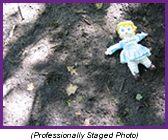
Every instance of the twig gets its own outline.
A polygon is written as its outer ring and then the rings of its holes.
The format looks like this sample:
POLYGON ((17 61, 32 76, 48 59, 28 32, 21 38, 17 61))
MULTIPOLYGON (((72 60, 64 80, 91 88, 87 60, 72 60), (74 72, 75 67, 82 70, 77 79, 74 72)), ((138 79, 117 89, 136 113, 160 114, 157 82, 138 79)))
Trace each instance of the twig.
POLYGON ((121 84, 121 86, 119 91, 120 93, 123 89, 123 86, 125 82, 125 79, 121 84))
POLYGON ((161 25, 165 30, 165 27, 162 23, 161 25))
POLYGON ((78 13, 76 14, 86 14, 87 12, 82 9, 74 12, 78 13))
POLYGON ((25 19, 23 18, 20 6, 18 6, 18 8, 20 15, 23 21, 25 19))
POLYGON ((14 30, 15 30, 16 25, 13 25, 13 26, 10 32, 9 37, 10 38, 12 38, 14 30))
POLYGON ((105 29, 102 25, 103 30, 105 30, 105 29))
POLYGON ((91 24, 87 19, 83 18, 83 19, 88 25, 92 25, 91 24))
POLYGON ((145 106, 148 107, 148 104, 144 101, 145 106))
POLYGON ((110 95, 110 91, 107 85, 106 86, 106 87, 110 95))

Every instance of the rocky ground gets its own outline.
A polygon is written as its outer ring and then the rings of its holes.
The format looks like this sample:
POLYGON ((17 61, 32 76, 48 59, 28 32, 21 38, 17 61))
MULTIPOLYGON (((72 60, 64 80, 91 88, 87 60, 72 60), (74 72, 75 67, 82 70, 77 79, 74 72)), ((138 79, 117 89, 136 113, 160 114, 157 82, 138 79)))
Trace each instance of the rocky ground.
POLYGON ((59 4, 35 4, 27 3, 18 4, 4 3, 3 6, 3 126, 33 126, 37 125, 44 126, 131 126, 165 126, 165 4, 155 4, 143 3, 145 4, 111 3, 103 4, 102 8, 98 10, 95 4, 88 3, 74 4, 61 3, 59 4), (104 53, 107 47, 120 41, 116 29, 118 23, 127 20, 132 20, 137 27, 137 33, 145 32, 149 35, 139 43, 151 49, 152 54, 150 58, 157 68, 155 71, 151 71, 139 64, 141 79, 136 83, 126 64, 120 64, 119 56, 120 50, 111 56, 105 58, 104 53), (137 95, 141 95, 141 99, 137 99, 137 95))

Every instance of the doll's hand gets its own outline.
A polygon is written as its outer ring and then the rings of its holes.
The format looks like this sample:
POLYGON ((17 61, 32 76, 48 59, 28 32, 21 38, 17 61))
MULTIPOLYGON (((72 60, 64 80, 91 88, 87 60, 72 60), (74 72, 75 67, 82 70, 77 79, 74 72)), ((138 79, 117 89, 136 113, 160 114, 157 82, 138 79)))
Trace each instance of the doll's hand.
POLYGON ((112 55, 112 51, 111 53, 110 48, 108 48, 105 53, 105 55, 112 55))
POLYGON ((149 34, 147 33, 141 32, 141 35, 147 36, 149 34))
POLYGON ((109 55, 111 54, 107 51, 106 50, 105 55, 109 55))

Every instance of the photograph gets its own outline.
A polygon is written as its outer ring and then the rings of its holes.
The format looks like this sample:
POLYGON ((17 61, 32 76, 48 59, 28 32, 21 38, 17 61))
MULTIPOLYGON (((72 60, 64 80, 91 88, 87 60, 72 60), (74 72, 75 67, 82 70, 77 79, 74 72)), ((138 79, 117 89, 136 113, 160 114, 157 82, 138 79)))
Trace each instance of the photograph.
MULTIPOLYGON (((112 126, 133 127, 131 126, 142 127, 140 126, 150 127, 154 126, 161 127, 165 127, 165 3, 55 3, 49 3, 44 3, 3 3, 3 88, 3 127, 7 128, 10 126, 28 126, 34 127, 53 126, 74 126, 83 127, 101 126, 103 127, 112 126)), ((80 132, 73 136, 85 136, 80 132)), ((92 138, 92 132, 89 132, 87 137, 92 138)), ((34 135, 38 137, 41 133, 37 131, 34 135)), ((109 137, 114 134, 109 132, 109 137)), ((116 134, 120 136, 122 132, 116 134)), ((132 135, 137 138, 137 134, 132 135)))

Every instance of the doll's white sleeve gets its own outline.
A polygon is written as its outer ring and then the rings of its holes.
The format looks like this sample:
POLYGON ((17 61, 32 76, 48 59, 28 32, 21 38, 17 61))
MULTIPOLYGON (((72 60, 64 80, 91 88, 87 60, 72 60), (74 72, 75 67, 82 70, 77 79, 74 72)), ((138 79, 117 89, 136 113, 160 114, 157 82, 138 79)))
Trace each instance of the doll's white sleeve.
POLYGON ((134 36, 137 42, 138 42, 145 38, 148 34, 143 32, 140 33, 142 34, 137 34, 134 36))
POLYGON ((116 51, 123 48, 122 42, 120 40, 120 42, 116 44, 111 46, 108 48, 107 49, 105 53, 107 55, 111 55, 116 51))

